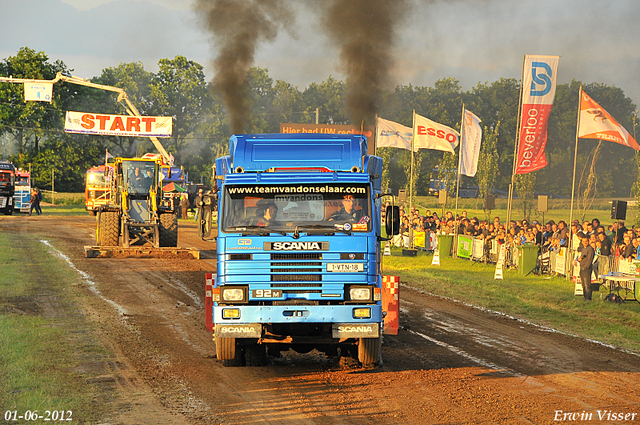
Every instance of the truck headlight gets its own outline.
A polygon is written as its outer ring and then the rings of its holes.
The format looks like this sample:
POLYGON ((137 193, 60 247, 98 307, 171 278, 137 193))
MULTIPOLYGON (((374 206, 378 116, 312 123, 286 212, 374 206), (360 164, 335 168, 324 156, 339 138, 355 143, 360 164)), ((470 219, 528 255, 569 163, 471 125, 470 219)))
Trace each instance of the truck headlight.
POLYGON ((239 302, 244 301, 244 288, 221 288, 222 296, 222 300, 229 302, 239 302))
POLYGON ((371 287, 351 287, 349 291, 350 300, 355 301, 368 301, 372 298, 371 295, 371 287))

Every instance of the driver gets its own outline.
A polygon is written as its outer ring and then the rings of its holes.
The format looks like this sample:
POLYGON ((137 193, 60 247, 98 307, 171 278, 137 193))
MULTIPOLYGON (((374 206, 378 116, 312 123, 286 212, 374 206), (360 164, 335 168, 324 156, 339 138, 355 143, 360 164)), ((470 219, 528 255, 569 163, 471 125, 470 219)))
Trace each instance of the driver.
POLYGON ((360 209, 357 210, 353 208, 356 201, 352 195, 346 194, 341 201, 343 206, 340 210, 334 212, 328 219, 328 221, 351 222, 358 222, 363 216, 363 211, 360 209))
POLYGON ((256 225, 262 227, 266 227, 275 222, 275 220, 277 213, 277 207, 274 203, 269 203, 258 209, 259 215, 262 215, 257 219, 256 225))
POLYGON ((132 176, 132 180, 133 186, 136 190, 140 190, 143 188, 144 184, 144 177, 141 173, 139 167, 135 167, 134 171, 134 175, 132 176))

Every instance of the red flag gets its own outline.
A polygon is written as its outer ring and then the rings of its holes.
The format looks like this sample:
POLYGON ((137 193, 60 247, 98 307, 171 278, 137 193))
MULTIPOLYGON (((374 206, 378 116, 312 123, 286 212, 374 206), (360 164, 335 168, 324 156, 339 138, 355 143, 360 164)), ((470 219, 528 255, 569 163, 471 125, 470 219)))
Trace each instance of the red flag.
POLYGON ((583 91, 580 102, 580 122, 578 132, 578 137, 585 138, 599 139, 618 143, 632 148, 636 150, 640 150, 640 146, 638 144, 625 128, 620 125, 616 120, 597 103, 585 93, 583 91))

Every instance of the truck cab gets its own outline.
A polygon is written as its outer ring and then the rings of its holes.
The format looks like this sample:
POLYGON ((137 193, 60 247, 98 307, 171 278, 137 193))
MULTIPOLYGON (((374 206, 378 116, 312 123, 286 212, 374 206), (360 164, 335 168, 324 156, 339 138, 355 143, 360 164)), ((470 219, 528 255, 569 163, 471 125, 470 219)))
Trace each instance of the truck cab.
POLYGON ((15 180, 16 168, 11 162, 5 161, 0 161, 0 213, 7 215, 12 215, 14 208, 15 180))
POLYGON ((382 162, 380 158, 367 155, 366 137, 349 135, 261 134, 257 135, 233 135, 230 140, 230 155, 216 159, 218 225, 217 248, 217 272, 211 293, 213 304, 210 321, 214 324, 217 356, 227 365, 261 365, 267 353, 276 356, 290 348, 303 353, 316 349, 329 355, 356 358, 362 365, 371 366, 379 362, 383 317, 381 302, 380 250, 381 232, 380 207, 382 162))
POLYGON ((87 170, 85 177, 85 208, 90 214, 95 216, 100 207, 108 205, 111 199, 111 193, 110 180, 113 175, 113 167, 111 166, 100 165, 87 170))
POLYGON ((23 213, 30 213, 31 191, 31 185, 30 174, 28 171, 21 169, 16 169, 14 201, 14 210, 23 213))

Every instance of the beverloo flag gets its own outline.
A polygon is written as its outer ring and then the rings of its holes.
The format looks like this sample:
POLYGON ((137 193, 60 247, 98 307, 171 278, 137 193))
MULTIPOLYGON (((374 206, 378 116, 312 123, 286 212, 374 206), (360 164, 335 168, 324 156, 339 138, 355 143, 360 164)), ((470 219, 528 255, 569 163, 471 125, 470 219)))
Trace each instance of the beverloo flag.
POLYGON ((461 138, 460 159, 460 173, 470 177, 474 177, 477 171, 477 166, 481 142, 482 136, 482 130, 480 126, 481 120, 471 112, 465 109, 464 116, 463 129, 461 138))
POLYGON ((377 147, 395 147, 410 150, 411 148, 412 128, 400 124, 395 122, 383 119, 378 117, 376 125, 377 131, 376 135, 377 147))
POLYGON ((640 146, 638 144, 625 128, 621 126, 618 122, 597 103, 585 93, 581 92, 579 126, 578 137, 585 138, 599 139, 618 143, 632 148, 636 150, 640 150, 640 146))
POLYGON ((553 103, 555 94, 559 56, 536 56, 526 55, 524 63, 522 85, 522 102, 521 109, 518 151, 515 174, 526 174, 541 169, 547 165, 544 151, 547 139, 547 129, 548 119, 553 103))
POLYGON ((459 137, 459 133, 453 129, 444 125, 437 123, 414 113, 413 139, 414 137, 414 150, 421 149, 430 149, 450 152, 454 154, 454 148, 458 145, 459 137))

